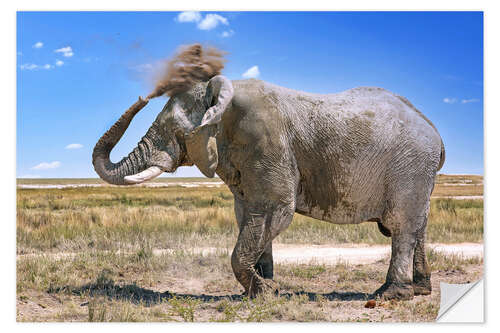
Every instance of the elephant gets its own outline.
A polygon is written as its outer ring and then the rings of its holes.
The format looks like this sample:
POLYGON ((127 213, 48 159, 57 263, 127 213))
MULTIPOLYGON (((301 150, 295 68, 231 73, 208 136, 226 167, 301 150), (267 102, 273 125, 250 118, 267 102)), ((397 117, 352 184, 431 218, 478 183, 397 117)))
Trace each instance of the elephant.
POLYGON ((230 80, 222 75, 216 75, 205 81, 199 82, 169 99, 147 132, 130 154, 117 163, 110 162, 110 153, 125 131, 135 114, 149 102, 141 98, 98 140, 93 152, 93 164, 96 172, 106 182, 118 185, 136 184, 155 178, 164 172, 173 173, 178 167, 195 165, 207 177, 219 176, 233 194, 235 215, 239 230, 238 239, 231 256, 231 265, 235 276, 250 298, 277 287, 273 279, 272 241, 291 224, 294 213, 337 224, 358 224, 362 222, 377 222, 381 232, 391 238, 391 257, 385 283, 371 295, 377 299, 410 299, 415 295, 431 294, 431 276, 425 253, 425 236, 431 196, 437 171, 443 166, 445 155, 443 141, 432 122, 403 97, 379 87, 360 87, 333 94, 313 94, 281 87, 258 79, 230 80))

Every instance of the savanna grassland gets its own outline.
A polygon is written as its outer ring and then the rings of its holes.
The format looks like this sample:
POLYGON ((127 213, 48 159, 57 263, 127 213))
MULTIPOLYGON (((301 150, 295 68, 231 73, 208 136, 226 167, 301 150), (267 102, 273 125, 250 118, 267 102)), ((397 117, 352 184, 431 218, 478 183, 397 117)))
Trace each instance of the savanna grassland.
MULTIPOLYGON (((419 296, 412 301, 379 302, 373 310, 364 308, 365 301, 384 280, 390 258, 364 265, 340 263, 329 265, 315 263, 291 264, 276 263, 275 278, 280 286, 280 296, 266 295, 250 300, 241 296, 243 289, 234 278, 230 264, 230 255, 238 234, 234 215, 232 193, 223 185, 185 187, 190 183, 211 182, 207 179, 159 179, 154 183, 165 183, 169 187, 117 187, 113 186, 17 189, 17 321, 434 321, 439 307, 439 282, 457 283, 477 280, 482 274, 482 259, 448 255, 429 250, 428 255, 433 273, 433 295, 419 296)), ((439 175, 432 199, 427 234, 428 243, 483 243, 483 222, 482 177, 439 175)), ((302 244, 340 246, 347 245, 389 245, 391 240, 380 233, 375 223, 368 222, 357 225, 336 225, 296 215, 290 227, 275 240, 274 244, 302 244)), ((84 179, 42 180, 38 179, 18 180, 18 185, 77 184, 104 184, 98 180, 84 179)))

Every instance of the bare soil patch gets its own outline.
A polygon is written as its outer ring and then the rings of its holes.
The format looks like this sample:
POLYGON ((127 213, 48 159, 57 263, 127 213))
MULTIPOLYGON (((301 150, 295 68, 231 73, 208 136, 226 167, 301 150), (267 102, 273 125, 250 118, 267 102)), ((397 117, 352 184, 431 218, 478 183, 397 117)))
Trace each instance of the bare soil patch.
MULTIPOLYGON (((432 271, 433 294, 427 296, 418 296, 410 301, 377 301, 374 308, 368 309, 364 306, 371 295, 384 281, 389 261, 388 257, 366 264, 355 264, 344 262, 329 264, 318 263, 313 260, 306 263, 275 263, 275 281, 280 285, 279 296, 267 294, 252 300, 242 296, 243 289, 236 281, 231 271, 229 253, 208 251, 195 254, 183 252, 150 254, 142 252, 132 254, 94 253, 85 253, 57 258, 49 256, 38 257, 18 256, 17 321, 361 321, 434 321, 439 309, 439 282, 468 283, 480 279, 483 271, 481 258, 475 257, 466 258, 457 254, 447 255, 437 251, 430 251, 428 255, 432 271)), ((354 246, 342 249, 356 249, 354 246)))

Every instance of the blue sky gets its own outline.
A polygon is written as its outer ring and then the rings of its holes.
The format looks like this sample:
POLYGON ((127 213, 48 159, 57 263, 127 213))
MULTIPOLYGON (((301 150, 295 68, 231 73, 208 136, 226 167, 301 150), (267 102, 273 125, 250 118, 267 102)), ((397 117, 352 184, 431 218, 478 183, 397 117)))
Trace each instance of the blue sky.
MULTIPOLYGON (((17 12, 17 177, 97 177, 91 163, 92 148, 97 140, 140 95, 146 96, 152 88, 150 77, 161 60, 172 55, 179 45, 199 42, 213 45, 228 52, 224 74, 232 79, 254 77, 294 89, 320 93, 333 93, 359 86, 379 86, 404 96, 432 120, 440 132, 446 147, 446 162, 441 172, 483 174, 483 14, 478 12, 234 12, 17 12)), ((134 119, 127 132, 111 154, 112 160, 116 162, 136 145, 167 100, 161 97, 150 102, 134 119)), ((202 176, 195 167, 179 169, 173 176, 202 176)))

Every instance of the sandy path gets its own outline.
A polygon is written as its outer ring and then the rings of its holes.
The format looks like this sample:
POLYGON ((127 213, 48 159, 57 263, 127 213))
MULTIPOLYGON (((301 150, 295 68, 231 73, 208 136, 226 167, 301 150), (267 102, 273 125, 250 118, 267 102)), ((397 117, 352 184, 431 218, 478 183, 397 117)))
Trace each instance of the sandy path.
MULTIPOLYGON (((357 264, 372 263, 390 256, 391 250, 391 246, 374 246, 358 247, 360 246, 344 247, 310 246, 291 246, 278 244, 277 246, 273 246, 273 257, 276 262, 287 263, 307 263, 312 261, 325 264, 333 264, 341 262, 345 262, 351 264, 357 264)), ((465 257, 483 257, 483 244, 471 243, 462 243, 460 244, 428 244, 427 247, 447 255, 457 255, 465 257)))
MULTIPOLYGON (((308 263, 312 262, 331 265, 341 262, 352 264, 361 264, 372 263, 390 256, 391 249, 389 245, 385 246, 366 246, 350 245, 335 247, 323 245, 273 244, 273 257, 275 262, 280 263, 308 263)), ((461 243, 459 244, 427 244, 429 248, 447 255, 457 255, 465 257, 483 257, 483 244, 477 243, 461 243)), ((188 252, 205 256, 217 253, 231 253, 231 249, 209 247, 191 248, 188 252)), ((25 257, 40 256, 45 256, 57 258, 66 258, 75 256, 79 253, 48 253, 17 255, 18 259, 25 257)), ((153 255, 173 254, 175 249, 153 249, 153 255)))
POLYGON ((465 200, 484 200, 484 196, 482 195, 476 195, 474 196, 433 196, 430 198, 437 199, 448 199, 465 200))
MULTIPOLYGON (((167 183, 153 182, 146 183, 133 185, 131 186, 136 187, 146 187, 150 188, 165 187, 173 187, 177 186, 186 187, 219 187, 225 184, 222 182, 171 182, 167 183)), ((98 187, 116 187, 115 185, 103 184, 19 184, 16 188, 23 189, 54 189, 75 188, 98 187)))

